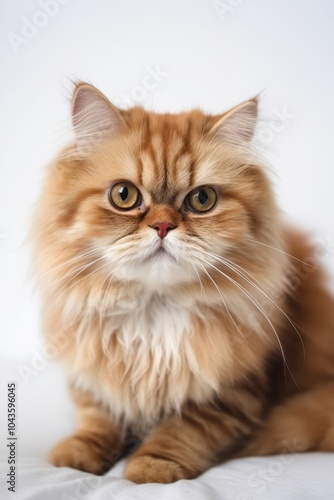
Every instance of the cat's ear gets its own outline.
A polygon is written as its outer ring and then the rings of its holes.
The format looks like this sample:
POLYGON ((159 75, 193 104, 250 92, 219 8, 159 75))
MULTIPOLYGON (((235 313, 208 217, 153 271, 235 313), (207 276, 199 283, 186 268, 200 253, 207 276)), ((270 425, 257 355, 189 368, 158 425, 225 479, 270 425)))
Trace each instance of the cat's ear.
POLYGON ((81 82, 76 85, 72 99, 72 121, 75 134, 77 140, 81 146, 87 146, 92 145, 108 137, 115 136, 126 126, 123 118, 120 112, 100 91, 90 84, 81 82))
POLYGON ((255 97, 236 106, 221 116, 216 118, 216 121, 210 130, 210 133, 217 137, 232 143, 241 144, 250 141, 254 134, 258 113, 258 99, 255 97))

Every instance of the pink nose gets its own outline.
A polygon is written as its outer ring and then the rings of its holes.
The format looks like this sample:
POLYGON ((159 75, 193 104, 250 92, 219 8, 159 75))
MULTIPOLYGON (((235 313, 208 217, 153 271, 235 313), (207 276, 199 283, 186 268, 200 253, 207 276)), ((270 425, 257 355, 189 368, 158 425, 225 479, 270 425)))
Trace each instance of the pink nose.
POLYGON ((162 239, 166 237, 168 232, 176 227, 174 224, 167 222, 156 222, 153 224, 149 226, 157 230, 159 237, 162 239))

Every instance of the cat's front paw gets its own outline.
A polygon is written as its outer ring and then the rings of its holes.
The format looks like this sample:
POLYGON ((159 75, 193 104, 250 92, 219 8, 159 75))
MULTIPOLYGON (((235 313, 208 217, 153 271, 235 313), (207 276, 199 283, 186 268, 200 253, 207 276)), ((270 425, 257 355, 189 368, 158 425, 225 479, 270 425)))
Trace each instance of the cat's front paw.
POLYGON ((190 479, 194 476, 181 465, 171 460, 162 458, 158 458, 148 455, 140 455, 136 456, 132 456, 129 460, 124 475, 126 479, 138 484, 147 483, 172 483, 182 479, 190 479))
POLYGON ((49 456, 49 461, 54 465, 58 467, 69 467, 99 475, 105 473, 119 457, 120 453, 116 450, 114 451, 110 450, 106 451, 104 448, 99 446, 93 439, 89 439, 85 436, 77 435, 73 435, 61 441, 54 447, 49 456))

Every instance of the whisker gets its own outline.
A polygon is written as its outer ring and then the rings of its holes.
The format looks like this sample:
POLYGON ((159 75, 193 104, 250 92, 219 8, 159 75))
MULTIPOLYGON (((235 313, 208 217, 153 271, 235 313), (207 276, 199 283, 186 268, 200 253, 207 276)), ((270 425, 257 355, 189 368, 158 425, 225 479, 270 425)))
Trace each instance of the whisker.
POLYGON ((297 334, 301 343, 303 351, 304 361, 306 356, 304 343, 299 331, 300 330, 307 335, 309 335, 295 323, 277 303, 269 294, 258 280, 250 273, 242 267, 226 258, 213 254, 202 251, 220 262, 225 265, 248 283, 256 289, 270 301, 286 318, 289 322, 297 334), (252 279, 249 279, 244 275, 247 274, 252 279), (242 272, 238 271, 236 268, 240 268, 242 272), (259 286, 254 283, 255 281, 259 286))
POLYGON ((284 365, 288 368, 290 374, 293 378, 293 376, 287 362, 284 352, 282 344, 280 340, 277 332, 272 322, 268 316, 263 309, 260 303, 241 285, 235 280, 206 260, 201 257, 197 257, 201 260, 214 269, 219 273, 224 276, 227 280, 234 284, 237 288, 241 290, 244 294, 262 314, 271 327, 273 331, 281 352, 282 357, 284 365))
MULTIPOLYGON (((110 263, 109 261, 104 264, 96 269, 95 269, 87 275, 84 276, 78 280, 73 284, 72 284, 70 288, 72 288, 74 284, 75 285, 76 285, 83 280, 94 274, 100 270, 104 268, 109 265, 110 265, 110 263)), ((77 274, 75 277, 70 280, 71 281, 77 276, 77 274)), ((105 256, 101 257, 104 258, 104 257, 105 256)), ((102 259, 97 259, 100 260, 102 259)), ((90 267, 89 265, 88 267, 90 267)))
POLYGON ((100 324, 102 324, 102 313, 104 312, 105 302, 107 298, 107 294, 109 290, 113 277, 116 271, 123 263, 123 261, 121 261, 118 266, 111 271, 107 276, 103 282, 99 290, 102 290, 102 288, 105 282, 108 280, 107 285, 102 298, 102 306, 100 310, 100 324))
MULTIPOLYGON (((54 266, 50 269, 44 273, 40 274, 40 277, 43 277, 53 272, 66 266, 71 263, 81 259, 95 254, 96 253, 101 253, 105 250, 101 247, 99 247, 90 250, 79 255, 77 255, 58 265, 54 266)), ((128 232, 124 233, 126 234, 121 235, 118 239, 116 243, 111 246, 112 250, 115 251, 121 250, 127 248, 127 242, 117 243, 121 240, 122 240, 128 236, 128 232)))
POLYGON ((63 276, 50 284, 50 288, 54 286, 56 284, 71 276, 73 274, 75 274, 72 278, 63 285, 63 287, 65 287, 74 279, 80 274, 88 268, 90 267, 97 262, 104 258, 104 255, 103 255, 89 263, 82 266, 71 271, 72 272, 67 273, 63 276))
POLYGON ((302 260, 288 253, 283 250, 264 243, 253 239, 249 239, 249 241, 267 247, 285 255, 297 261, 310 267, 314 269, 317 269, 317 267, 313 266, 302 260))
POLYGON ((43 277, 53 272, 58 269, 60 269, 69 264, 73 262, 94 254, 100 252, 101 250, 100 248, 96 248, 84 253, 74 257, 58 265, 53 267, 47 271, 41 274, 40 277, 43 277))
POLYGON ((216 288, 220 297, 221 297, 223 303, 226 311, 228 314, 231 320, 237 329, 243 339, 245 340, 245 338, 239 327, 232 316, 226 303, 225 299, 222 294, 220 289, 212 277, 202 264, 199 263, 199 264, 201 268, 212 282, 216 288))
MULTIPOLYGON (((72 284, 72 285, 68 287, 68 290, 70 290, 79 283, 83 280, 87 278, 105 267, 111 264, 112 263, 108 261, 108 262, 104 264, 96 269, 95 269, 87 275, 84 276, 78 280, 73 283, 72 284)), ((67 282, 57 291, 57 295, 56 296, 57 298, 64 289, 67 288, 68 284, 76 278, 76 277, 83 271, 81 270, 73 277, 67 282)), ((103 256, 84 267, 86 270, 88 268, 103 258, 105 257, 103 256)))
MULTIPOLYGON (((103 255, 98 258, 82 266, 71 271, 55 281, 50 284, 50 288, 54 285, 60 282, 73 274, 75 274, 68 282, 64 284, 64 287, 74 279, 82 272, 97 262, 105 257, 105 255, 103 255)), ((112 250, 115 251, 126 249, 128 248, 127 244, 125 243, 121 243, 123 244, 117 244, 112 247, 112 250)), ((99 252, 103 251, 100 249, 96 249, 96 252, 95 251, 95 250, 90 253, 92 254, 98 252, 99 252)), ((68 260, 64 265, 68 264, 69 262, 68 260)), ((76 258, 72 259, 70 260, 76 260, 74 259, 76 258)), ((59 267, 62 267, 63 263, 62 265, 59 267)), ((48 271, 51 272, 52 270, 48 271)), ((85 255, 87 254, 82 254, 85 255)), ((55 269, 57 268, 52 268, 55 269)))
POLYGON ((207 295, 203 286, 203 284, 200 276, 193 262, 192 262, 190 254, 184 249, 183 250, 188 259, 187 260, 192 266, 199 282, 201 290, 201 295, 203 295, 203 291, 204 292, 206 296, 206 301, 208 306, 208 302, 207 295))

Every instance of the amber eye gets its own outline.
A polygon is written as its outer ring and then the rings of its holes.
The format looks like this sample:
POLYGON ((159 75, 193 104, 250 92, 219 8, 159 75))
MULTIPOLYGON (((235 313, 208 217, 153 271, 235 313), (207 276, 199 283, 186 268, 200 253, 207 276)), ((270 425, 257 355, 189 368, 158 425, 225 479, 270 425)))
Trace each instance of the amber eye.
POLYGON ((211 187, 207 186, 202 186, 195 189, 188 194, 185 200, 186 205, 191 210, 195 212, 202 213, 209 211, 215 206, 217 199, 217 195, 215 189, 211 187))
POLYGON ((114 185, 110 188, 109 195, 109 200, 112 205, 116 208, 122 210, 130 210, 140 205, 141 201, 141 195, 138 189, 132 184, 128 182, 119 182, 114 185))

